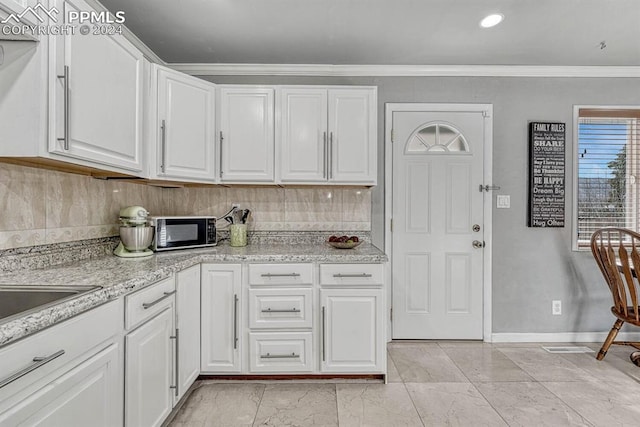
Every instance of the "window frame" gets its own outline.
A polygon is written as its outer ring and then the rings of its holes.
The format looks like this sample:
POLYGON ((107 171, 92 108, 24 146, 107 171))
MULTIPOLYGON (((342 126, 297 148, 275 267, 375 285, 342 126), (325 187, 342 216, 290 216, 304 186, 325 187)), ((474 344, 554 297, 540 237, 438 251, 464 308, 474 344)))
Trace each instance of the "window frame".
POLYGON ((618 110, 640 110, 640 105, 573 105, 573 136, 572 155, 573 159, 572 200, 572 215, 571 226, 572 250, 580 252, 586 251, 590 251, 590 247, 587 246, 579 247, 578 240, 578 190, 579 168, 579 115, 580 109, 618 110))

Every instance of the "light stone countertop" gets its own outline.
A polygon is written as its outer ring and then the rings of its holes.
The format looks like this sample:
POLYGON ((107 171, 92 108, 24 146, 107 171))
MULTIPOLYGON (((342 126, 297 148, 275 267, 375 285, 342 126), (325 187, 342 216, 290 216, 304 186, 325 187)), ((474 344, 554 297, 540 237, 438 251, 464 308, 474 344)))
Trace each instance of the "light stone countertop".
POLYGON ((0 284, 68 286, 101 286, 102 288, 79 297, 0 324, 0 347, 11 343, 90 309, 168 277, 174 273, 200 263, 338 263, 379 263, 387 261, 387 256, 376 247, 368 243, 363 243, 356 248, 348 250, 335 249, 325 244, 253 244, 239 248, 223 245, 211 248, 171 251, 144 258, 119 258, 113 255, 95 259, 34 270, 18 271, 0 277, 0 284))

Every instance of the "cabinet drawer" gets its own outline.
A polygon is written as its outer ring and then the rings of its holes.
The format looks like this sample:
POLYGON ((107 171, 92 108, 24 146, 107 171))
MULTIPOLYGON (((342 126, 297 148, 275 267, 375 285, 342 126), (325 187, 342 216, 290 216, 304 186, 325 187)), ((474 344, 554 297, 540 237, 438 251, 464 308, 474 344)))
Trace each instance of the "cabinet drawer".
POLYGON ((6 347, 0 348, 0 381, 6 382, 0 388, 0 403, 10 396, 17 397, 19 391, 38 381, 77 358, 105 343, 121 332, 122 328, 122 301, 114 301, 84 313, 6 347))
POLYGON ((312 328, 312 291, 309 287, 305 289, 249 289, 249 306, 250 328, 312 328))
POLYGON ((249 264, 249 285, 286 285, 290 284, 294 285, 309 284, 313 283, 313 264, 249 264))
POLYGON ((305 332, 303 333, 249 333, 249 340, 250 354, 249 356, 250 372, 308 372, 313 371, 312 342, 312 332, 305 332))
POLYGON ((175 281, 173 276, 168 278, 147 287, 130 295, 126 296, 125 301, 125 326, 128 331, 162 311, 173 298, 170 297, 175 293, 175 281))
POLYGON ((364 285, 377 286, 381 286, 384 282, 384 271, 383 264, 322 264, 320 267, 320 285, 340 285, 345 286, 356 285, 360 286, 364 285))

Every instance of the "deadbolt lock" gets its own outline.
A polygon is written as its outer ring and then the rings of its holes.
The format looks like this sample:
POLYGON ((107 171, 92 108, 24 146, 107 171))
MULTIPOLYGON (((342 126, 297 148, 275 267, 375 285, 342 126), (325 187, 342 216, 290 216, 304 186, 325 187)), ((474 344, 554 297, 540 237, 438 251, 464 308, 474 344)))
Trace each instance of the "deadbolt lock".
POLYGON ((474 240, 472 243, 473 248, 479 249, 484 247, 485 245, 484 241, 482 241, 474 240))
POLYGON ((479 224, 474 224, 472 228, 472 229, 474 232, 478 232, 482 229, 481 228, 479 224))

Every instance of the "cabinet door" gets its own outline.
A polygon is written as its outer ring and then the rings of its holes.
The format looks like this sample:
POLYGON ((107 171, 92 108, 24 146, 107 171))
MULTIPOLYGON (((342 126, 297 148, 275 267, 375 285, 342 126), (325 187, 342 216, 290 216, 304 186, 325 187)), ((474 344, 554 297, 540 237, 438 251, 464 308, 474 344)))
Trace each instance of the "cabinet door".
POLYGON ((227 182, 274 182, 274 92, 273 88, 221 87, 220 92, 220 132, 221 180, 227 182))
POLYGON ((354 373, 361 372, 383 372, 385 363, 384 354, 385 345, 382 320, 383 306, 383 293, 382 289, 374 290, 348 289, 322 289, 320 293, 321 305, 321 371, 328 372, 354 373))
POLYGON ((63 374, 50 383, 39 388, 34 393, 23 399, 16 405, 0 415, 0 425, 6 426, 27 425, 65 426, 74 427, 95 426, 109 427, 122 425, 122 386, 121 377, 122 373, 119 344, 113 343, 71 369, 61 368, 63 374))
POLYGON ((200 372, 200 264, 179 272, 177 276, 176 325, 178 372, 178 379, 174 402, 178 401, 197 378, 200 372))
POLYGON ((200 79, 162 67, 157 66, 158 113, 156 125, 157 145, 156 165, 159 176, 182 179, 196 179, 200 181, 215 181, 214 169, 215 143, 214 122, 215 86, 200 79))
POLYGON ((330 169, 329 174, 330 181, 338 183, 376 184, 377 133, 376 126, 376 94, 375 89, 366 89, 330 89, 328 93, 328 112, 330 169))
POLYGON ((160 426, 172 409, 174 392, 171 388, 173 384, 173 344, 171 338, 173 331, 174 310, 173 305, 163 311, 155 317, 126 336, 125 379, 125 423, 127 427, 142 426, 160 426))
POLYGON ((201 371, 206 373, 227 372, 240 372, 241 368, 240 358, 242 343, 240 339, 241 329, 240 321, 241 272, 241 266, 236 264, 230 265, 219 264, 221 265, 203 264, 201 276, 201 371))
POLYGON ((328 136, 327 131, 327 89, 299 88, 285 88, 279 90, 280 119, 278 131, 280 170, 280 181, 285 182, 326 182, 328 174, 326 158, 328 136))
MULTIPOLYGON (((143 92, 144 62, 142 54, 122 35, 83 35, 77 30, 74 35, 69 34, 49 38, 50 42, 55 44, 51 58, 51 126, 49 151, 55 153, 104 165, 131 173, 140 173, 143 169, 142 155, 143 121, 143 92)), ((56 0, 56 7, 67 16, 70 10, 89 11, 93 10, 84 0, 56 0)))

